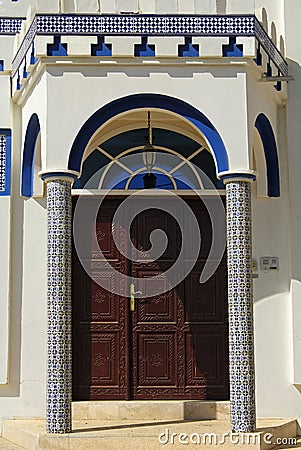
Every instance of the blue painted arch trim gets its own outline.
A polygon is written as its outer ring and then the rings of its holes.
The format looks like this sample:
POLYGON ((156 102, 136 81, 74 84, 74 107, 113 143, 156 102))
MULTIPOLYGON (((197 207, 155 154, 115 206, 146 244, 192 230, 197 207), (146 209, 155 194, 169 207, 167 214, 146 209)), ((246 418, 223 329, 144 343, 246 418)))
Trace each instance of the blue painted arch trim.
POLYGON ((169 96, 158 94, 134 94, 114 100, 98 110, 86 121, 80 130, 75 139, 70 152, 68 164, 68 169, 76 171, 80 171, 82 159, 87 145, 90 139, 97 130, 107 121, 117 115, 124 112, 136 109, 147 108, 156 108, 170 111, 182 116, 196 126, 207 140, 211 147, 214 153, 216 162, 216 169, 218 173, 229 169, 229 165, 227 152, 223 142, 219 134, 213 125, 203 113, 182 100, 169 96))
POLYGON ((39 120, 37 114, 34 113, 29 120, 27 128, 25 137, 23 153, 22 172, 21 195, 27 197, 32 197, 33 193, 34 169, 34 159, 36 147, 37 140, 40 130, 40 125, 39 120))
POLYGON ((267 175, 267 195, 270 197, 280 197, 280 184, 279 167, 277 147, 275 138, 273 130, 269 120, 262 112, 257 117, 255 122, 255 126, 259 133, 261 138, 264 150, 266 163, 267 175))

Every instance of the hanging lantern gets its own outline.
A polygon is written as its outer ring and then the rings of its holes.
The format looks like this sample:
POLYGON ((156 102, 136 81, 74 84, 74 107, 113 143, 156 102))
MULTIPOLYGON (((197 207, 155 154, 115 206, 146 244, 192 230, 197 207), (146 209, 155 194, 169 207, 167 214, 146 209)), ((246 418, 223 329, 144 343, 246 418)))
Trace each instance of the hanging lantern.
POLYGON ((156 158, 156 155, 154 146, 151 144, 149 143, 144 146, 142 153, 143 162, 146 168, 149 172, 151 172, 154 166, 156 158))
POLYGON ((157 177, 151 172, 155 164, 156 159, 156 155, 155 148, 152 143, 152 138, 151 119, 150 112, 148 112, 148 143, 143 147, 142 152, 142 156, 143 162, 148 172, 143 178, 144 184, 144 188, 147 189, 156 188, 156 183, 157 177))

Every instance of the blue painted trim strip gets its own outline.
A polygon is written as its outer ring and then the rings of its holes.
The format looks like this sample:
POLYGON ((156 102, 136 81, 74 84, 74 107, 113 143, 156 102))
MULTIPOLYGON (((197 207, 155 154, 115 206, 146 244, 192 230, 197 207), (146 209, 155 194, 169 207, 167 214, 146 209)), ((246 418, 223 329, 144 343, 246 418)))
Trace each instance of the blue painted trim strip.
POLYGON ((267 195, 270 197, 280 197, 280 180, 279 169, 278 154, 276 142, 273 130, 269 120, 262 112, 257 117, 255 122, 255 126, 259 132, 262 142, 264 150, 266 163, 267 175, 267 182, 268 190, 267 195))
POLYGON ((27 128, 26 132, 23 152, 22 171, 21 191, 21 195, 25 197, 32 197, 33 193, 34 171, 34 159, 36 147, 37 138, 40 131, 40 125, 38 117, 36 114, 33 114, 30 119, 27 128))
POLYGON ((50 178, 56 177, 61 179, 64 178, 71 178, 75 180, 77 180, 78 176, 74 174, 65 172, 55 171, 54 172, 46 173, 41 175, 41 179, 44 181, 45 181, 50 178))
POLYGON ((252 174, 241 173, 237 172, 238 173, 233 173, 225 175, 220 176, 220 179, 223 181, 229 179, 239 179, 243 178, 245 179, 249 179, 253 181, 257 180, 256 179, 256 175, 252 174))
POLYGON ((0 129, 0 135, 4 135, 6 144, 5 151, 5 183, 4 190, 0 192, 0 196, 9 196, 11 192, 11 150, 12 144, 11 129, 5 129, 0 129))
POLYGON ((91 137, 102 125, 110 119, 121 113, 136 109, 147 108, 154 108, 171 111, 183 117, 196 126, 207 140, 211 147, 214 153, 217 166, 217 173, 229 170, 229 165, 227 152, 223 142, 219 134, 213 125, 207 118, 207 117, 195 108, 182 100, 164 95, 156 94, 135 94, 118 99, 113 101, 96 111, 83 125, 75 139, 70 152, 68 164, 68 169, 80 172, 81 164, 84 152, 91 137))

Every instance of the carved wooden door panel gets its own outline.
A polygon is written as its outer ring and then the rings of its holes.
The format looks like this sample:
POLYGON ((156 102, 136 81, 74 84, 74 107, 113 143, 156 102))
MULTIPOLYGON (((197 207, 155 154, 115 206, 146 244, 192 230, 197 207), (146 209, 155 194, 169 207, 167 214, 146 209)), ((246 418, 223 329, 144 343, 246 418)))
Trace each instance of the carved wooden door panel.
MULTIPOLYGON (((202 245, 198 259, 192 271, 180 285, 163 293, 147 298, 136 299, 134 312, 129 311, 128 286, 124 286, 124 295, 120 296, 108 292, 112 283, 121 283, 121 279, 104 265, 104 257, 116 270, 140 280, 136 288, 143 291, 146 277, 157 275, 158 292, 166 281, 158 275, 171 267, 177 258, 181 245, 181 231, 175 219, 160 209, 148 209, 134 218, 130 233, 134 247, 131 263, 116 249, 111 230, 113 215, 120 201, 114 200, 105 201, 97 221, 97 239, 103 254, 101 258, 97 248, 89 247, 85 256, 92 270, 92 281, 83 269, 74 250, 73 257, 73 381, 74 399, 80 400, 95 399, 228 399, 227 289, 225 255, 215 274, 204 284, 199 284, 199 276, 208 256, 211 244, 211 228, 209 216, 206 208, 199 199, 187 201, 197 217, 202 235, 202 245), (150 248, 150 233, 157 228, 164 230, 168 238, 168 245, 161 257, 154 262, 138 258, 134 248, 144 251, 150 248), (100 278, 108 291, 95 282, 100 278)), ((119 247, 124 249, 127 244, 124 229, 118 228, 119 247)), ((185 258, 189 259, 191 252, 189 245, 194 245, 193 237, 189 244, 185 243, 185 258)))
MULTIPOLYGON (((209 254, 211 243, 211 222, 206 208, 199 199, 187 201, 198 221, 202 236, 202 244, 198 259, 192 271, 179 286, 160 295, 136 300, 135 311, 131 314, 132 346, 131 360, 132 364, 132 372, 131 397, 137 399, 215 399, 220 400, 228 398, 228 359, 226 266, 225 255, 215 274, 204 284, 199 284, 199 277, 209 254)), ((159 228, 166 232, 168 239, 168 245, 163 255, 154 262, 149 263, 142 259, 132 263, 132 275, 136 278, 142 278, 137 287, 143 291, 143 282, 147 276, 158 275, 173 265, 179 253, 181 242, 181 233, 175 219, 160 209, 143 211, 134 221, 132 231, 132 239, 138 249, 144 251, 150 248, 149 238, 152 231, 159 228)), ((193 234, 189 244, 185 243, 185 258, 189 259, 192 252, 189 246, 194 245, 193 234)), ((158 278, 158 288, 164 282, 158 278)), ((191 225, 186 223, 187 228, 191 225)))
POLYGON ((74 400, 101 399, 128 399, 128 359, 127 355, 129 334, 128 329, 128 298, 113 293, 111 288, 115 284, 127 289, 122 283, 121 278, 112 270, 106 266, 105 261, 109 262, 112 267, 122 274, 128 272, 127 260, 117 249, 116 243, 123 249, 125 242, 124 230, 116 223, 113 227, 118 227, 117 238, 118 242, 115 242, 112 235, 112 219, 119 202, 117 199, 104 202, 97 219, 96 232, 98 244, 102 252, 102 256, 97 247, 91 243, 92 224, 85 223, 89 208, 93 208, 93 200, 85 200, 85 213, 83 213, 83 238, 87 235, 86 253, 84 257, 85 262, 91 270, 92 277, 90 277, 83 268, 74 249, 73 254, 72 290, 73 294, 73 396, 74 400), (101 281, 101 287, 96 281, 101 281))

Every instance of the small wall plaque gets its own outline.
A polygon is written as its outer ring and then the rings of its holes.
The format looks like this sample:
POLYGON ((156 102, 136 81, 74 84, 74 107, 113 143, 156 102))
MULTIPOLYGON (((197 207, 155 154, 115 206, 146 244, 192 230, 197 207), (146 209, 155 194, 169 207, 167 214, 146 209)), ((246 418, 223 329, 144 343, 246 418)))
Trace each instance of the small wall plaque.
POLYGON ((278 271, 279 269, 279 259, 280 258, 276 257, 265 256, 260 258, 260 267, 261 271, 278 271))

